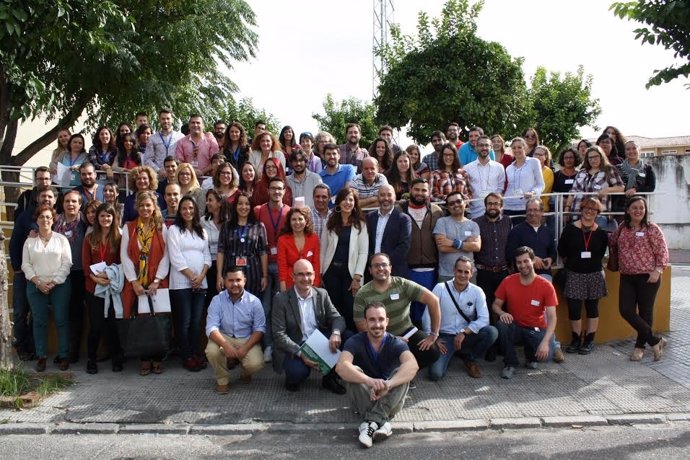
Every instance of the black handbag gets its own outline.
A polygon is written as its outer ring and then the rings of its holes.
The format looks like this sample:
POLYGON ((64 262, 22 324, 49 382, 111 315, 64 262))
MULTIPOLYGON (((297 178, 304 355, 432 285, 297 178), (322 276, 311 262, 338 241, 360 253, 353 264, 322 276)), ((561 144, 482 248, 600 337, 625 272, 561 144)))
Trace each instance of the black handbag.
POLYGON ((120 321, 117 322, 117 329, 123 351, 124 357, 137 357, 160 356, 165 354, 169 351, 170 347, 172 331, 171 324, 171 318, 169 313, 155 313, 153 307, 151 298, 147 295, 150 314, 141 314, 133 318, 120 321))

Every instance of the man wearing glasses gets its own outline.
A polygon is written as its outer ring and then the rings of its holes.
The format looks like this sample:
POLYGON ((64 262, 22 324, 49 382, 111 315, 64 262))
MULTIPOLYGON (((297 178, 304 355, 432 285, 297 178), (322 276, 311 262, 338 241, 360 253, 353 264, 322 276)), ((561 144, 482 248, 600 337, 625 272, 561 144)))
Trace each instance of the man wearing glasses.
POLYGON ((451 215, 439 219, 433 231, 434 236, 439 253, 439 282, 444 282, 452 279, 454 275, 454 265, 459 255, 463 255, 474 261, 473 254, 481 249, 481 240, 479 227, 477 223, 465 217, 465 202, 460 192, 455 191, 446 196, 446 205, 451 215))
POLYGON ((25 210, 31 213, 36 209, 38 196, 38 188, 41 186, 51 186, 51 175, 48 167, 44 166, 41 166, 36 168, 34 175, 34 187, 21 193, 17 200, 17 207, 15 208, 14 215, 15 220, 25 210))
POLYGON ((420 368, 427 367, 439 359, 440 352, 436 343, 439 336, 440 322, 441 321, 439 299, 429 290, 403 277, 390 276, 392 268, 389 256, 384 253, 377 253, 371 257, 369 267, 370 273, 373 279, 362 287, 355 296, 353 310, 354 320, 358 331, 365 331, 367 326, 364 314, 366 305, 376 302, 382 303, 385 307, 389 323, 387 327, 387 332, 406 339, 410 350, 415 357, 420 368), (432 333, 428 335, 414 327, 410 317, 410 306, 413 300, 428 305, 432 333))
MULTIPOLYGON (((348 337, 340 337, 347 332, 344 318, 337 311, 326 290, 314 286, 314 268, 308 260, 300 259, 294 264, 292 276, 294 281, 294 287, 276 295, 272 312, 274 353, 273 368, 278 374, 285 372, 285 386, 288 391, 297 392, 300 386, 309 376, 312 369, 318 369, 318 364, 310 359, 300 351, 300 347, 317 328, 329 339, 329 348, 333 352, 340 348, 348 337)), ((334 369, 322 378, 322 387, 336 394, 345 394, 345 389, 338 381, 334 369)))
POLYGON ((313 191, 316 185, 322 183, 321 177, 317 174, 307 169, 307 154, 300 150, 293 152, 290 162, 293 173, 286 178, 287 184, 292 191, 293 199, 297 197, 303 197, 305 205, 312 209, 314 208, 313 191))

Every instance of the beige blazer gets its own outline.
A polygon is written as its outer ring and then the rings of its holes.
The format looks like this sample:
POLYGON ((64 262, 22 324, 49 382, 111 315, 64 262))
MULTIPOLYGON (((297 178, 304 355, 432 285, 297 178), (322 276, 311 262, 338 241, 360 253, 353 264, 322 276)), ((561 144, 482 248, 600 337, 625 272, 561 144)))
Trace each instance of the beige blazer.
MULTIPOLYGON (((352 227, 348 255, 348 269, 351 277, 358 274, 363 276, 366 267, 368 254, 368 235, 366 223, 362 222, 360 231, 356 227, 352 227)), ((324 232, 321 239, 321 250, 320 254, 321 270, 322 274, 326 272, 332 262, 338 242, 339 236, 335 232, 326 230, 324 225, 324 232)))

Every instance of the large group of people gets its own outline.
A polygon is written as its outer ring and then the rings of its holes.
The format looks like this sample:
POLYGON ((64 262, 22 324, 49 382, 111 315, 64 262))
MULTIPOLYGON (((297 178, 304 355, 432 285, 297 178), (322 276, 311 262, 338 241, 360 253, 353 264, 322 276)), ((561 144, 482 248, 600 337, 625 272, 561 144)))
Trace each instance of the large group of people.
MULTIPOLYGON (((56 363, 62 370, 79 361, 82 336, 87 336, 86 372, 97 373, 101 341, 111 361, 113 373, 123 371, 125 361, 117 325, 140 314, 139 301, 147 296, 168 295, 174 335, 172 351, 190 373, 212 366, 218 394, 229 393, 233 368, 240 366, 239 380, 247 385, 268 361, 285 377, 285 389, 296 392, 318 365, 300 346, 317 330, 326 336, 331 351, 342 350, 337 366, 323 375, 322 386, 337 394, 349 393, 362 419, 359 441, 366 446, 391 434, 390 420, 400 408, 418 370, 426 368, 431 381, 441 380, 457 355, 471 378, 482 378, 479 362, 504 357, 503 378, 512 379, 520 362, 514 345, 524 344, 525 365, 531 369, 550 359, 560 363, 566 358, 555 337, 557 297, 552 274, 560 257, 572 337, 564 351, 586 355, 593 351, 599 316, 598 303, 608 292, 602 264, 608 250, 619 255, 621 276, 619 302, 621 315, 639 334, 630 360, 641 361, 647 345, 657 361, 668 341, 652 333, 653 304, 669 254, 660 228, 649 220, 647 200, 638 194, 655 190, 654 172, 640 157, 638 146, 609 126, 593 146, 587 140, 558 154, 556 163, 533 127, 506 144, 501 135, 486 136, 480 127, 472 127, 464 144, 457 123, 431 134, 432 151, 423 157, 417 144, 401 150, 387 125, 368 149, 361 145, 361 127, 353 122, 344 127, 345 143, 338 145, 332 133, 297 133, 288 125, 277 136, 257 122, 251 142, 241 123, 214 122, 212 132, 205 132, 202 116, 189 116, 187 134, 174 131, 172 112, 162 109, 154 132, 145 113, 137 114, 135 126, 99 127, 87 152, 83 135, 61 130, 50 166, 35 169, 35 187, 20 195, 10 247, 14 276, 14 347, 22 360, 36 359, 36 371, 46 370, 49 307, 53 309, 58 341, 56 363), (554 234, 551 191, 565 194, 564 218, 570 221, 559 236, 554 234), (81 324, 86 309, 89 328, 81 324)), ((139 374, 164 373, 165 353, 139 356, 139 374)))

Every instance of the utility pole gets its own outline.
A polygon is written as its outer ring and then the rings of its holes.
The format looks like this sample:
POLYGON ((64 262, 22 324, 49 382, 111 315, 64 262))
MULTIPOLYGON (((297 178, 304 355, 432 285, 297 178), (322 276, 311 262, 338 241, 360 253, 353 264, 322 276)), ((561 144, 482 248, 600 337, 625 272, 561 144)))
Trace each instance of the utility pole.
POLYGON ((376 52, 388 44, 390 27, 393 22, 394 7, 393 0, 373 0, 373 38, 372 57, 373 61, 372 72, 372 94, 374 99, 377 96, 380 79, 387 69, 384 59, 380 56, 377 56, 376 52))

